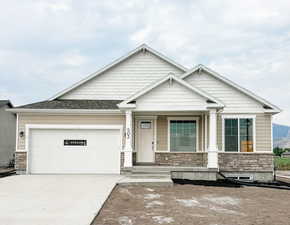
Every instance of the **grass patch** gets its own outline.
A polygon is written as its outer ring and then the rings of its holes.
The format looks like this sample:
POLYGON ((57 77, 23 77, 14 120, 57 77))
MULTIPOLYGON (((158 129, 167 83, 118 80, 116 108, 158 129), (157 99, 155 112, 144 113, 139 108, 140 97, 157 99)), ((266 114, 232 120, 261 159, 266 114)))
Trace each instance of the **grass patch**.
POLYGON ((290 157, 278 157, 274 159, 274 163, 276 168, 279 170, 290 170, 290 157))

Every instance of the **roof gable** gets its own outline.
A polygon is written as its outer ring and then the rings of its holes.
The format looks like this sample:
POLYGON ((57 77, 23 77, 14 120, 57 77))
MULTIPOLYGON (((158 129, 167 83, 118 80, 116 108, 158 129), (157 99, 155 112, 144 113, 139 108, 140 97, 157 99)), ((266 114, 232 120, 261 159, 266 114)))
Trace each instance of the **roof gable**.
POLYGON ((68 88, 56 94, 56 95, 49 99, 49 100, 53 100, 65 95, 66 94, 97 77, 102 74, 103 74, 112 68, 127 60, 133 56, 140 52, 146 52, 146 51, 150 53, 169 64, 183 72, 187 71, 187 68, 186 68, 170 59, 162 54, 151 48, 145 44, 143 44, 138 47, 132 51, 125 55, 119 58, 96 72, 92 74, 68 88))
POLYGON ((263 107, 265 112, 277 113, 281 111, 281 109, 276 106, 272 104, 268 101, 258 96, 252 92, 248 90, 233 82, 214 71, 203 65, 199 64, 199 65, 191 69, 184 73, 181 77, 181 79, 188 79, 189 76, 194 74, 195 73, 200 73, 203 71, 204 71, 211 76, 227 85, 228 85, 233 88, 240 92, 246 96, 260 103, 263 107))
MULTIPOLYGON (((163 100, 166 105, 166 101, 171 98, 170 97, 174 98, 175 96, 180 97, 181 102, 187 100, 185 99, 190 99, 190 102, 194 105, 197 101, 201 101, 205 104, 202 106, 213 107, 223 107, 223 103, 217 99, 200 89, 192 86, 186 82, 172 74, 169 74, 163 78, 158 81, 153 83, 140 91, 137 92, 119 104, 119 108, 125 108, 131 105, 131 103, 137 100, 137 102, 145 96, 146 102, 150 101, 152 102, 156 101, 156 95, 161 95, 163 100), (165 82, 169 82, 169 86, 173 86, 171 82, 176 82, 175 88, 168 88, 164 87, 165 82), (157 91, 160 87, 162 90, 161 92, 157 91), (178 89, 186 89, 181 91, 178 89), (150 95, 151 91, 153 94, 150 95)), ((162 104, 161 98, 159 98, 160 104, 162 104)))

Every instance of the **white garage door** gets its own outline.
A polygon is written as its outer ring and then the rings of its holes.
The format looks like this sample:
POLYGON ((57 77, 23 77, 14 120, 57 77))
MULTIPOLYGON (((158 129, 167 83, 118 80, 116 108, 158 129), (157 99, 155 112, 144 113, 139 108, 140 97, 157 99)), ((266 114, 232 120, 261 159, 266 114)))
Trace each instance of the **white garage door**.
POLYGON ((29 149, 29 169, 30 173, 62 173, 66 174, 71 173, 110 173, 115 174, 120 173, 120 147, 121 143, 120 130, 115 129, 31 129, 29 134, 30 138, 29 149))

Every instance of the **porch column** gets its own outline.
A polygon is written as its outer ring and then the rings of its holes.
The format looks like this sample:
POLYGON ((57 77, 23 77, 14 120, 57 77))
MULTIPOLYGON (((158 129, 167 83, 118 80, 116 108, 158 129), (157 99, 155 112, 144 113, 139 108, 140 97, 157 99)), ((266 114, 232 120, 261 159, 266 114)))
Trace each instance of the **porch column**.
POLYGON ((131 110, 127 110, 126 113, 126 125, 125 136, 126 136, 125 140, 124 157, 124 167, 132 167, 133 163, 132 162, 132 155, 133 153, 132 142, 133 144, 132 139, 132 112, 131 110))
POLYGON ((207 167, 210 168, 218 168, 218 157, 217 138, 217 114, 216 109, 210 109, 209 112, 209 133, 209 137, 208 156, 208 162, 207 167))

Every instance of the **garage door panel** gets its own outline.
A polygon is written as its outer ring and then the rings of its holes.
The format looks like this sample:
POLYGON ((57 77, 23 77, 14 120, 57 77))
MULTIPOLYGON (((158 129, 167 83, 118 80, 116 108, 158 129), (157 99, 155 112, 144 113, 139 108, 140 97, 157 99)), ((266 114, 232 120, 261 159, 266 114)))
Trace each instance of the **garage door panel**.
POLYGON ((33 129, 30 133, 30 172, 33 173, 120 173, 120 155, 121 139, 119 130, 84 130, 46 129, 33 129), (64 140, 86 140, 87 144, 86 146, 64 146, 64 140))

